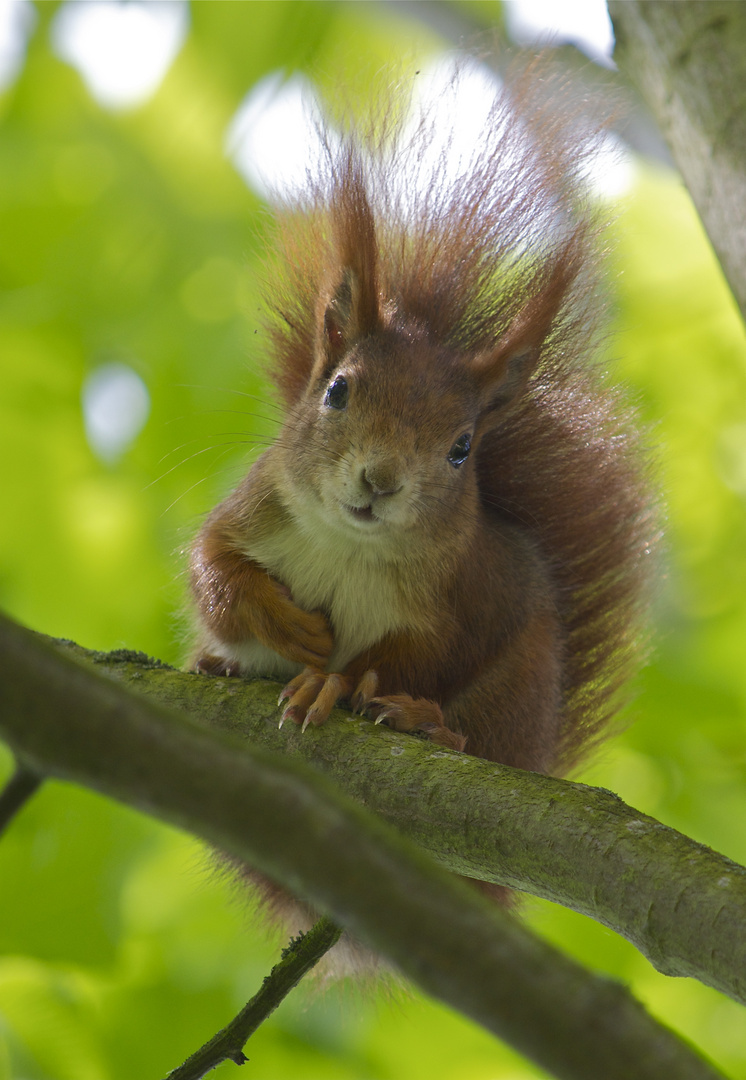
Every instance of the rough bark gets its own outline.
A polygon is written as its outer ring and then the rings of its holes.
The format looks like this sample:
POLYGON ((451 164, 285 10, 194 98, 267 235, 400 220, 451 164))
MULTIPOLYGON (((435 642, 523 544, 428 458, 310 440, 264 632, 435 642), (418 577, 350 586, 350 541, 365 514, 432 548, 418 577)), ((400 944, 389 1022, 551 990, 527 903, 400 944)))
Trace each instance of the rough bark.
POLYGON ((187 829, 252 864, 304 896, 362 940, 391 959, 427 992, 459 1009, 556 1076, 570 1080, 629 1080, 658 1080, 662 1076, 702 1080, 722 1075, 668 1029, 656 1023, 621 985, 583 970, 437 865, 430 858, 301 762, 286 760, 226 734, 208 730, 116 683, 5 619, 0 619, 0 731, 23 763, 37 772, 79 782, 187 829))
POLYGON ((636 85, 659 124, 700 215, 742 314, 746 320, 746 4, 728 0, 687 0, 686 4, 653 0, 609 0, 616 41, 615 58, 624 74, 636 85))

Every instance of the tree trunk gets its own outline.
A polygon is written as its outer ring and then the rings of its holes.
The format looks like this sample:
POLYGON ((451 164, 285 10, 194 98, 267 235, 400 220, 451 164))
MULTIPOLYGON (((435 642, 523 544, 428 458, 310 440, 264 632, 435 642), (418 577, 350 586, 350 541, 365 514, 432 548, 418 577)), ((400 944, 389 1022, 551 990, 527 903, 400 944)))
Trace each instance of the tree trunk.
POLYGON ((700 215, 743 316, 746 321, 746 4, 729 0, 691 0, 676 2, 656 0, 610 0, 609 7, 616 38, 615 58, 624 74, 636 85, 659 124, 700 215))

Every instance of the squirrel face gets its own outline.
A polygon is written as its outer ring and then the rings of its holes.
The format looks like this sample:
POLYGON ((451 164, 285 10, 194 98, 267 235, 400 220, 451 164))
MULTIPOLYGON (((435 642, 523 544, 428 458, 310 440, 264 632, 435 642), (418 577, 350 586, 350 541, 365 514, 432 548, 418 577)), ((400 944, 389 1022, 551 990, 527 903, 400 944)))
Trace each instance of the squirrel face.
POLYGON ((457 375, 453 353, 446 356, 427 342, 412 340, 412 334, 391 330, 372 335, 354 344, 336 363, 314 380, 279 440, 284 447, 284 476, 289 506, 317 522, 321 516, 329 527, 383 550, 403 539, 409 544, 417 530, 426 530, 436 518, 474 518, 465 510, 476 505, 476 486, 471 451, 477 444, 478 390, 466 369, 457 375))
POLYGON ((521 397, 539 356, 541 343, 556 315, 556 294, 562 296, 572 259, 538 270, 526 284, 524 304, 506 315, 499 331, 474 333, 455 321, 447 335, 415 312, 407 316, 396 286, 379 282, 376 231, 370 204, 359 189, 353 169, 344 183, 337 210, 342 216, 338 246, 341 256, 317 297, 312 349, 304 342, 301 361, 307 374, 281 435, 279 464, 286 508, 297 522, 342 532, 381 554, 401 555, 402 544, 423 544, 438 520, 441 532, 468 540, 479 519, 479 500, 473 455, 483 431, 501 418, 507 405, 521 397))

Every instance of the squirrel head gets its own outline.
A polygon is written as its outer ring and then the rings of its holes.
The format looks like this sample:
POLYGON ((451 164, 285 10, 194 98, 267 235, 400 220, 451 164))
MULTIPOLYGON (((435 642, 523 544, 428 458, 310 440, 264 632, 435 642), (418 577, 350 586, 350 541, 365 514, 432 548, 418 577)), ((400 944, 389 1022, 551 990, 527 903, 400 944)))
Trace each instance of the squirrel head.
POLYGON ((289 409, 279 444, 290 502, 313 514, 321 506, 327 520, 369 535, 403 535, 409 530, 474 520, 478 514, 477 463, 482 438, 544 387, 561 385, 565 369, 574 370, 593 333, 597 223, 582 192, 581 166, 595 139, 579 140, 577 118, 548 103, 548 83, 531 72, 508 93, 497 93, 489 114, 482 148, 458 178, 443 178, 430 153, 438 125, 436 113, 424 116, 401 144, 389 127, 327 138, 328 170, 310 183, 307 201, 279 217, 279 275, 272 279, 270 330, 276 383, 289 409))
MULTIPOLYGON (((450 524, 461 535, 476 523, 478 508, 476 460, 482 435, 500 422, 520 400, 538 361, 557 293, 562 293, 562 282, 551 276, 533 291, 532 298, 493 344, 466 351, 434 340, 426 324, 404 318, 392 303, 382 303, 374 261, 362 270, 359 260, 343 264, 330 293, 321 297, 317 312, 314 365, 304 395, 292 410, 281 439, 284 480, 290 504, 312 520, 316 515, 332 526, 370 542, 380 552, 416 542, 417 531, 450 524)), ((374 230, 370 221, 371 251, 375 250, 374 230)))

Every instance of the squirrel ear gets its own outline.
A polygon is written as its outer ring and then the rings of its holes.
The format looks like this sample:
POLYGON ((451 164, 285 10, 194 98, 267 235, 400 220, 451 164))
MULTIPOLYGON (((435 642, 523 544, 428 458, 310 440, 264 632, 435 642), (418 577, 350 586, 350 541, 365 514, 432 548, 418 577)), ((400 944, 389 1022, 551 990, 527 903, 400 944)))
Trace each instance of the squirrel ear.
POLYGON ((477 353, 471 360, 469 366, 481 390, 483 415, 491 416, 498 413, 522 394, 539 359, 541 341, 537 342, 531 327, 524 325, 513 325, 492 349, 477 353))
POLYGON ((537 271, 527 290, 529 298, 493 346, 477 352, 471 359, 470 367, 483 395, 483 411, 487 416, 498 415, 500 409, 515 400, 524 390, 539 361, 544 344, 554 328, 577 277, 581 263, 582 251, 579 238, 571 237, 564 247, 557 252, 553 264, 537 271))
POLYGON ((343 172, 333 205, 331 226, 338 261, 330 277, 333 288, 331 294, 322 294, 320 328, 322 362, 324 369, 334 365, 356 340, 378 330, 382 326, 378 282, 378 252, 374 216, 366 193, 364 179, 355 161, 350 157, 344 164, 343 172))
POLYGON ((485 403, 488 410, 492 411, 508 404, 517 398, 525 388, 529 378, 535 367, 539 351, 533 347, 524 347, 510 352, 500 351, 499 356, 478 356, 472 367, 482 385, 485 396, 485 403), (480 367, 482 376, 480 380, 480 367))
POLYGON ((355 286, 354 272, 347 266, 343 271, 342 277, 325 309, 323 317, 323 334, 326 348, 337 355, 343 353, 355 335, 355 314, 354 295, 357 290, 355 286))
POLYGON ((323 311, 321 330, 321 348, 324 370, 334 365, 356 340, 380 328, 380 317, 377 294, 370 289, 371 282, 363 280, 351 266, 344 266, 341 278, 323 311))

